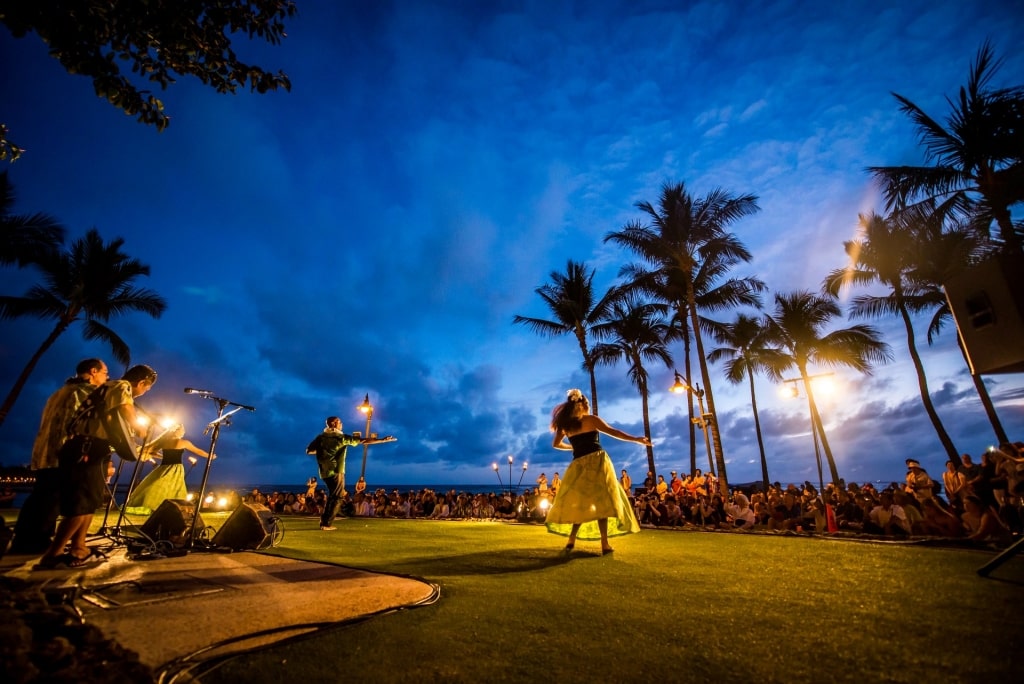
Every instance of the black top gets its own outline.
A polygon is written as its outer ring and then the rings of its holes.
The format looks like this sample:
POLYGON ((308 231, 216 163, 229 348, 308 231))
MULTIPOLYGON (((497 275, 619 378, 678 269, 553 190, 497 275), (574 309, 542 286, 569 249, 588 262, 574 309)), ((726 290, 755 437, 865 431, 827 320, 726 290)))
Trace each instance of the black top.
POLYGON ((183 449, 161 449, 162 456, 161 465, 181 465, 182 463, 183 449))
POLYGON ((599 432, 595 430, 581 433, 567 437, 572 447, 573 457, 575 459, 597 451, 601 449, 599 438, 599 432))

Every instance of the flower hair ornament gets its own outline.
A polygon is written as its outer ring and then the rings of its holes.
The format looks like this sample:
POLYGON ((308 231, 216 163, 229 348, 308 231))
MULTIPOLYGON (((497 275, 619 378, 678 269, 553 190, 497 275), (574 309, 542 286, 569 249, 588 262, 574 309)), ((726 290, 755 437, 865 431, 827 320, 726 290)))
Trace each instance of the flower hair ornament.
POLYGON ((567 395, 568 401, 573 402, 580 402, 584 400, 584 397, 580 389, 575 388, 568 390, 567 395))

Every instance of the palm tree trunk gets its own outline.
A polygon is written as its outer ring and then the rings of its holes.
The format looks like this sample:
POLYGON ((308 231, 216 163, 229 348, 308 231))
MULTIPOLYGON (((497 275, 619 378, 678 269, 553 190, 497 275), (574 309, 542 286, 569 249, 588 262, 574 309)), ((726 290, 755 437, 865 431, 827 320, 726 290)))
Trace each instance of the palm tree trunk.
POLYGON ((591 362, 587 362, 590 379, 592 411, 593 415, 598 416, 597 388, 594 364, 591 362))
MULTIPOLYGON (((708 410, 710 417, 709 424, 713 438, 713 445, 718 473, 719 488, 724 498, 728 496, 728 486, 725 462, 717 416, 713 396, 708 366, 704 351, 702 339, 699 328, 699 323, 695 304, 691 300, 690 305, 691 322, 698 360, 701 370, 708 410)), ((687 288, 690 297, 692 297, 692 283, 687 288)))
MULTIPOLYGON (((1010 441, 1004 428, 997 414, 993 403, 982 378, 978 375, 972 373, 971 376, 978 394, 997 439, 998 444, 1002 444, 1010 441)), ((958 331, 957 336, 958 345, 966 365, 969 370, 971 368, 968 355, 962 339, 958 331)), ((958 454, 954 462, 960 462, 958 454)))
POLYGON ((589 373, 591 394, 590 395, 591 411, 595 416, 598 415, 598 402, 596 381, 595 366, 592 356, 587 344, 585 330, 576 329, 576 337, 583 359, 583 364, 589 373))
POLYGON ((916 346, 915 336, 911 320, 904 304, 900 301, 899 310, 905 326, 909 351, 916 371, 919 389, 926 412, 947 454, 947 458, 956 462, 959 457, 959 453, 939 417, 931 398, 923 365, 916 346))
POLYGON ((35 367, 45 352, 53 345, 56 340, 69 326, 71 322, 61 319, 28 362, 11 389, 0 408, 0 425, 2 425, 35 367))
MULTIPOLYGON (((695 415, 694 404, 694 398, 692 392, 686 392, 688 413, 688 428, 690 451, 690 474, 693 475, 696 471, 697 466, 696 425, 694 422, 695 415)), ((684 349, 685 359, 684 368, 686 375, 687 383, 692 376, 692 363, 691 359, 689 337, 684 340, 684 349)))
MULTIPOLYGON (((684 373, 688 383, 692 377, 691 351, 688 321, 685 311, 685 307, 677 309, 676 319, 682 332, 682 337, 684 353, 684 373)), ((692 476, 696 472, 697 464, 696 427, 694 420, 694 398, 691 392, 686 392, 688 413, 688 427, 690 451, 690 468, 689 472, 692 476)))
POLYGON ((827 439, 822 420, 814 399, 809 378, 804 367, 800 371, 804 386, 807 392, 809 408, 811 413, 812 423, 812 428, 816 427, 829 467, 832 481, 835 487, 839 487, 840 480, 838 472, 830 446, 827 439))
MULTIPOLYGON (((642 401, 642 413, 644 430, 644 434, 650 442, 651 435, 649 411, 648 386, 645 380, 640 390, 642 401)), ((656 478, 657 474, 655 467, 655 463, 653 450, 653 446, 649 444, 646 448, 649 468, 656 478)))
POLYGON ((767 492, 770 482, 768 473, 766 457, 762 434, 757 407, 753 372, 748 366, 748 376, 749 380, 755 429, 759 450, 761 463, 763 487, 763 491, 767 492))

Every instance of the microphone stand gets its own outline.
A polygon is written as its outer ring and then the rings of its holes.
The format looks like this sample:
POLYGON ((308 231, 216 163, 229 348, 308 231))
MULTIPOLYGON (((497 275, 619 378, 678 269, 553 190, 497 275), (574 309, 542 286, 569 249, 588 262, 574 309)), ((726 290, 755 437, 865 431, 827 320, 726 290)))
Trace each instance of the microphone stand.
POLYGON ((185 389, 186 393, 195 394, 211 399, 217 403, 218 409, 218 417, 207 425, 206 432, 212 431, 210 446, 208 452, 210 456, 206 460, 202 479, 190 528, 185 541, 185 552, 192 550, 194 545, 197 524, 204 498, 214 454, 220 431, 221 425, 230 425, 230 416, 243 409, 250 411, 255 411, 254 407, 237 403, 221 398, 213 396, 210 392, 185 389), (225 413, 225 408, 230 405, 237 407, 225 413))

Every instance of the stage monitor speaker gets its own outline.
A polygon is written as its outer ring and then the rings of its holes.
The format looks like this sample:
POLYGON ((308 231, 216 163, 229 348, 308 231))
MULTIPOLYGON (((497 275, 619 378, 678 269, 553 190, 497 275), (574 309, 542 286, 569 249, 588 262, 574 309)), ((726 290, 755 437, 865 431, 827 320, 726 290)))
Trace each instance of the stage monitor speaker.
POLYGON ((1024 256, 999 256, 962 271, 943 284, 947 299, 965 348, 972 373, 976 375, 1024 372, 1024 256))
POLYGON ((225 522, 213 537, 212 542, 215 546, 228 547, 235 550, 255 550, 268 548, 277 544, 279 528, 279 521, 271 510, 260 504, 242 503, 225 522))
MULTIPOLYGON (((177 545, 183 544, 193 523, 193 515, 197 515, 193 504, 185 500, 175 500, 167 499, 155 510, 141 527, 141 531, 150 539, 157 541, 167 540, 177 545)), ((195 523, 197 536, 205 526, 200 515, 195 523)))

